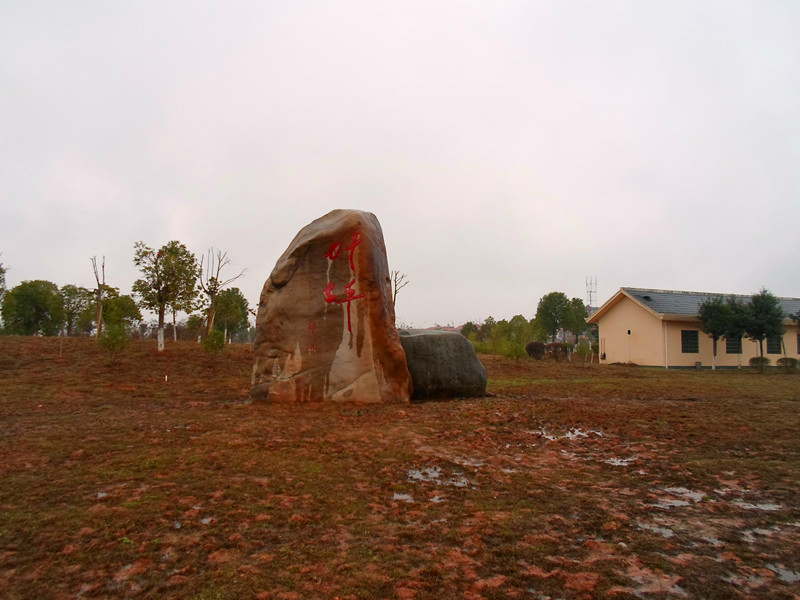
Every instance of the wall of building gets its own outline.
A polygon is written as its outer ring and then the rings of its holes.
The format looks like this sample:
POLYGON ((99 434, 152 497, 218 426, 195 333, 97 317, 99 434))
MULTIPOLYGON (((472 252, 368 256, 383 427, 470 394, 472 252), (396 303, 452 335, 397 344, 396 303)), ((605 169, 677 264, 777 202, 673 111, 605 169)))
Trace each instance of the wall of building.
MULTIPOLYGON (((683 367, 692 367, 699 361, 703 367, 711 367, 713 358, 713 341, 711 337, 701 331, 699 321, 689 322, 672 321, 667 323, 667 336, 669 360, 670 366, 683 367), (698 330, 699 353, 682 353, 681 330, 698 330)), ((741 358, 738 354, 727 354, 726 349, 726 339, 718 340, 716 366, 721 367, 727 367, 748 366, 750 358, 760 355, 758 342, 743 338, 741 358)), ((798 352, 797 325, 786 325, 786 331, 783 336, 783 343, 788 357, 800 358, 798 352)), ((778 359, 783 357, 784 353, 776 354, 768 354, 766 340, 764 346, 764 355, 770 359, 772 366, 776 365, 778 359)))
POLYGON ((657 317, 637 303, 624 296, 599 320, 598 327, 601 357, 605 352, 605 363, 623 362, 622 363, 632 362, 639 365, 656 366, 664 366, 664 351, 662 323, 657 317))

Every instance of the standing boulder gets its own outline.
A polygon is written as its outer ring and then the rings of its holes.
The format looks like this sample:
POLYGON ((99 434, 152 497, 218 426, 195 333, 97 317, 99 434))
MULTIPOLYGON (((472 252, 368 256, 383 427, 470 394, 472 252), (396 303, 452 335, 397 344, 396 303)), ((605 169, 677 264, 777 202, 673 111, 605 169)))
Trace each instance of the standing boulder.
POLYGON ((440 331, 418 330, 405 330, 400 332, 400 339, 406 354, 408 368, 411 374, 415 399, 440 398, 475 397, 485 396, 487 382, 487 375, 484 367, 478 358, 471 342, 459 333, 440 331))
POLYGON ((397 332, 385 246, 381 227, 374 214, 353 210, 335 210, 303 228, 280 258, 262 290, 257 314, 251 399, 283 402, 348 401, 366 403, 409 402, 412 389, 411 379, 397 332))

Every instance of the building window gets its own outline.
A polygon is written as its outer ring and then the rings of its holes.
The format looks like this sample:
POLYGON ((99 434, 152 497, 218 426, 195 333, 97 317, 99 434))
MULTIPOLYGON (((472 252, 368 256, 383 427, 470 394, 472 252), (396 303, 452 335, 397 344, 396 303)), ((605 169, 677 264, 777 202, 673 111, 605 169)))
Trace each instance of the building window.
POLYGON ((726 337, 726 354, 742 354, 742 338, 739 336, 735 337, 726 337))
POLYGON ((782 340, 781 336, 768 336, 766 340, 767 344, 767 354, 782 354, 782 346, 781 342, 782 340))
POLYGON ((681 343, 682 353, 699 353, 699 332, 696 330, 681 330, 681 343))

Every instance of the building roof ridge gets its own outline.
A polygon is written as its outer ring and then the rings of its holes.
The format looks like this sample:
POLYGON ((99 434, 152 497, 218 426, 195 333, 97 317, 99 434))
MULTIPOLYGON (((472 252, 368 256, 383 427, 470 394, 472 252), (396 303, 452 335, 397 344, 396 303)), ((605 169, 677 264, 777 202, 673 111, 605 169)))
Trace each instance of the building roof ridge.
MULTIPOLYGON (((684 290, 671 290, 651 288, 640 288, 623 286, 621 289, 627 292, 647 293, 646 292, 665 294, 682 295, 705 296, 720 296, 725 298, 729 297, 748 298, 752 298, 755 294, 725 293, 727 292, 703 292, 684 290)), ((786 300, 793 301, 800 300, 798 297, 791 297, 775 296, 780 300, 786 300)))

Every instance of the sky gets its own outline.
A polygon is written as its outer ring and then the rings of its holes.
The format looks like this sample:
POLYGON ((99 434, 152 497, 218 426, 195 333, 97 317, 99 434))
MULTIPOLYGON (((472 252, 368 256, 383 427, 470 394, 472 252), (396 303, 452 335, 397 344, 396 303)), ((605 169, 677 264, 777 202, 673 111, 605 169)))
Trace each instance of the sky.
POLYGON ((132 260, 136 240, 155 248, 177 239, 200 257, 211 247, 228 252, 231 273, 247 270, 236 283, 254 307, 270 271, 300 228, 337 207, 373 212, 382 224, 390 268, 405 274, 409 283, 398 295, 396 311, 400 325, 422 327, 535 315, 538 299, 553 290, 586 300, 587 278, 597 279, 595 306, 624 286, 750 294, 764 287, 779 296, 800 297, 800 3, 792 1, 491 1, 345 0, 138 2, 9 0, 0 4, 0 250, 9 288, 27 279, 93 287, 92 256, 105 257, 107 283, 128 294, 138 274, 132 260))

